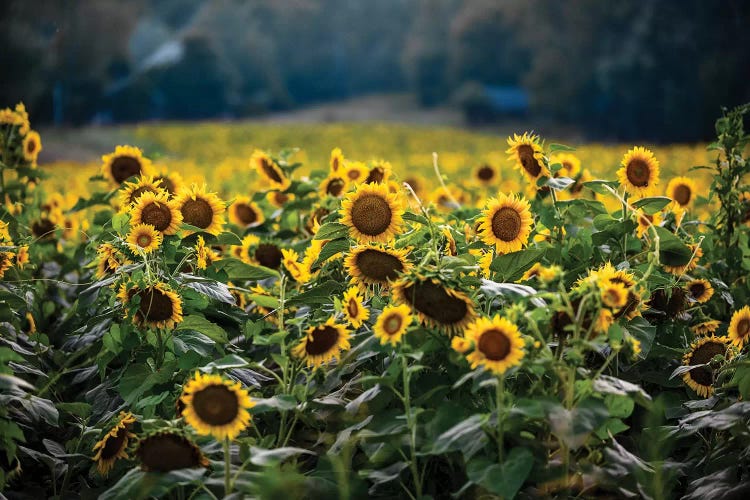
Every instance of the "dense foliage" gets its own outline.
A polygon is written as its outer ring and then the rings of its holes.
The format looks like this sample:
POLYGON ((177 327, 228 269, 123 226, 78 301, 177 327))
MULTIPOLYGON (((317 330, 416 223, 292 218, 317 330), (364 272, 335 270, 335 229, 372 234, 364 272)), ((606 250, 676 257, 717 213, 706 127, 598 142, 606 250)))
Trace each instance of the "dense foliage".
POLYGON ((22 105, 1 111, 0 234, 0 487, 8 497, 213 498, 231 494, 264 497, 536 498, 542 496, 683 498, 743 494, 748 480, 750 369, 747 356, 750 333, 748 140, 743 124, 748 105, 728 112, 716 122, 717 140, 708 147, 715 162, 688 170, 637 146, 592 173, 572 147, 545 143, 534 134, 512 135, 500 167, 488 162, 441 172, 441 157, 433 156, 434 193, 419 171, 395 168, 386 160, 356 161, 335 147, 323 169, 304 169, 292 150, 251 152, 237 179, 252 172, 254 183, 229 182, 213 169, 198 178, 222 181, 221 196, 203 182, 190 183, 134 146, 116 146, 88 176, 88 194, 55 193, 45 186, 65 185, 64 173, 36 166, 42 144, 22 105))

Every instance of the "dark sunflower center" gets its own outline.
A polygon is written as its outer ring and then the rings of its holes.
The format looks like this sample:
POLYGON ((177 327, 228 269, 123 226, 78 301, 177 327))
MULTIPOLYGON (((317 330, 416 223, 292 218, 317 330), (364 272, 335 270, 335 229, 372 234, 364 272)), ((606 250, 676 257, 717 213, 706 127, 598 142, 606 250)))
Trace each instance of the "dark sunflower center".
POLYGON ((355 181, 360 178, 361 174, 362 173, 358 170, 360 169, 353 168, 347 172, 347 176, 352 180, 355 181))
POLYGON ((706 290, 705 286, 702 282, 698 282, 691 285, 689 289, 690 293, 694 299, 698 299, 702 297, 706 290))
POLYGON ((401 316, 397 314, 392 314, 388 317, 387 317, 383 324, 384 329, 386 334, 391 335, 395 335, 400 329, 402 325, 403 320, 401 316))
POLYGON ((107 438, 100 455, 101 459, 110 459, 116 456, 122 449, 126 443, 128 432, 127 426, 124 428, 120 428, 115 435, 107 438))
POLYGON ((337 197, 341 194, 344 188, 345 184, 344 180, 340 178, 332 178, 328 183, 326 187, 326 194, 337 197))
POLYGON ((522 166, 534 179, 540 175, 542 168, 538 161, 534 156, 534 150, 531 146, 523 144, 519 146, 517 150, 518 157, 522 166))
POLYGON ((282 205, 286 203, 290 197, 286 194, 281 192, 276 192, 274 195, 277 204, 282 205))
POLYGON ((146 321, 153 322, 163 321, 171 318, 173 311, 173 303, 169 296, 160 290, 155 288, 151 288, 141 291, 137 294, 140 298, 139 313, 146 321))
POLYGON ((569 174, 571 173, 573 168, 571 163, 568 161, 563 161, 562 163, 562 167, 564 168, 560 169, 565 171, 565 172, 569 174))
POLYGON ((518 236, 521 230, 521 226, 522 222, 520 214, 512 208, 508 207, 502 207, 493 215, 491 223, 493 233, 500 240, 507 242, 515 240, 518 236))
POLYGON ((235 212, 238 218, 242 223, 246 225, 250 225, 257 221, 257 215, 255 211, 248 205, 243 203, 239 203, 235 208, 235 212))
POLYGON ((366 195, 357 199, 353 204, 351 210, 351 217, 353 225, 362 233, 369 236, 376 236, 381 234, 389 228, 392 218, 392 213, 389 204, 383 197, 376 195, 366 195))
POLYGON ((750 334, 750 319, 743 318, 738 322, 737 327, 737 335, 740 337, 744 337, 750 334))
POLYGON ((129 178, 141 174, 141 164, 138 159, 130 156, 119 156, 112 161, 111 170, 112 175, 115 181, 120 184, 129 178))
POLYGON ((358 254, 356 258, 356 265, 359 270, 365 277, 375 281, 383 282, 396 279, 399 272, 403 271, 403 264, 400 259, 390 254, 373 249, 366 249, 358 254))
POLYGON ((674 189, 673 194, 675 200, 682 206, 686 206, 690 202, 692 194, 691 190, 687 185, 681 184, 674 189))
POLYGON ((152 188, 147 186, 143 186, 138 188, 131 192, 128 199, 128 203, 132 203, 136 202, 141 195, 147 192, 151 192, 156 193, 156 191, 152 188))
POLYGON ((605 302, 610 304, 614 304, 619 302, 620 301, 620 297, 619 293, 616 289, 610 288, 605 290, 605 302))
POLYGON ((256 260, 263 266, 276 269, 280 266, 283 259, 283 255, 280 249, 276 245, 268 243, 260 243, 257 247, 254 253, 255 260, 256 260))
POLYGON ((339 167, 339 159, 338 157, 334 157, 332 160, 332 163, 331 168, 333 172, 338 171, 339 167))
POLYGON ((176 190, 176 186, 175 186, 174 182, 167 177, 165 176, 161 176, 156 178, 157 181, 161 181, 160 186, 170 194, 174 194, 176 190))
POLYGON ((479 180, 484 181, 489 181, 493 179, 495 175, 494 169, 488 165, 482 165, 478 170, 476 174, 479 180))
POLYGON ((506 334, 502 331, 493 329, 485 332, 480 337, 477 348, 486 358, 492 361, 500 361, 506 358, 510 352, 511 348, 511 344, 506 334))
POLYGON ((141 222, 143 223, 152 225, 158 231, 163 231, 170 227, 172 220, 172 213, 168 206, 162 204, 150 203, 144 207, 141 212, 141 222))
POLYGON ((55 230, 55 226, 48 218, 43 218, 38 221, 35 221, 32 225, 32 232, 35 237, 42 239, 51 239, 55 230))
POLYGON ((138 446, 137 454, 142 464, 148 471, 163 472, 186 468, 192 468, 201 465, 201 454, 199 449, 182 436, 171 434, 161 434, 146 438, 138 446))
POLYGON ((347 304, 347 308, 349 316, 353 318, 358 316, 359 310, 359 306, 356 300, 357 299, 351 298, 347 304))
MULTIPOLYGON (((694 350, 690 357, 689 362, 690 365, 699 365, 708 363, 717 355, 722 355, 726 354, 726 345, 721 342, 707 342, 694 350)), ((690 370, 690 377, 696 382, 701 385, 708 386, 713 383, 713 370, 708 366, 704 366, 690 370)))
POLYGON ((647 163, 639 159, 634 159, 629 162, 626 167, 626 176, 630 183, 637 187, 644 187, 648 186, 650 178, 650 169, 647 163))
POLYGON ((137 243, 139 246, 144 248, 148 246, 152 243, 152 239, 150 235, 146 234, 142 234, 137 237, 137 243))
POLYGON ((306 343, 305 347, 307 354, 314 356, 324 354, 336 346, 339 338, 339 333, 337 329, 328 325, 322 325, 313 330, 311 337, 306 343))
POLYGON ((193 394, 192 404, 195 411, 200 420, 212 426, 220 426, 225 425, 235 420, 239 412, 239 402, 236 394, 224 385, 211 385, 193 394))
POLYGON ((417 311, 443 325, 449 325, 460 322, 468 315, 468 305, 462 300, 449 294, 444 287, 429 281, 420 281, 404 288, 405 297, 417 311))
POLYGON ((383 180, 385 175, 385 171, 382 167, 376 166, 371 169, 366 179, 365 178, 365 183, 381 183, 383 180))
POLYGON ((36 151, 37 147, 36 141, 32 140, 29 140, 27 146, 27 151, 29 154, 33 154, 34 151, 36 151))
POLYGON ((277 183, 282 183, 283 179, 276 170, 269 160, 265 159, 261 159, 261 167, 264 173, 272 180, 277 183))
POLYGON ((204 229, 210 225, 213 219, 214 212, 210 204, 202 198, 193 199, 189 199, 182 205, 181 210, 184 222, 197 227, 204 229))

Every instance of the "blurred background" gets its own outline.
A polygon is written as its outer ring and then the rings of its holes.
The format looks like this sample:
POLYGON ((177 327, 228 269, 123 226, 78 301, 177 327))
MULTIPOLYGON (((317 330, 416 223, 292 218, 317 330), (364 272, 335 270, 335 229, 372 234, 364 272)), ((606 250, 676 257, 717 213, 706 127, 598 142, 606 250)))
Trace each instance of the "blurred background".
POLYGON ((248 119, 287 121, 385 121, 490 128, 503 123, 526 123, 537 130, 540 123, 564 136, 567 130, 589 140, 671 142, 709 140, 719 108, 750 101, 750 2, 739 0, 717 2, 694 0, 568 0, 247 0, 3 0, 0 4, 0 102, 5 106, 24 100, 36 125, 74 126, 163 120, 248 119))

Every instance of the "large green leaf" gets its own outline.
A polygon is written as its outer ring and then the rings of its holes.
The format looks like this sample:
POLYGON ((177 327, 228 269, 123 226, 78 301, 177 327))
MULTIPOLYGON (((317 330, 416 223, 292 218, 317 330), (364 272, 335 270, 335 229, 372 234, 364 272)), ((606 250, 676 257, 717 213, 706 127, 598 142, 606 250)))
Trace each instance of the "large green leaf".
POLYGON ((694 252, 672 233, 663 227, 654 227, 659 237, 659 256, 661 264, 672 266, 683 266, 689 263, 694 252))
POLYGON ((223 270, 228 274, 228 279, 233 281, 250 280, 260 280, 272 277, 279 277, 279 273, 275 270, 262 266, 256 266, 248 264, 233 258, 224 258, 214 264, 218 269, 223 270))
POLYGON ((481 486, 505 499, 509 500, 514 498, 532 470, 534 462, 533 454, 527 448, 517 447, 512 449, 500 464, 490 461, 483 457, 474 459, 467 464, 467 475, 470 481, 481 486))
POLYGON ((197 314, 193 314, 184 317, 182 322, 178 324, 176 330, 179 331, 190 330, 198 332, 208 337, 218 343, 223 344, 228 343, 228 337, 226 332, 224 329, 208 320, 202 316, 197 314))
POLYGON ((547 250, 532 248, 498 256, 491 263, 490 269, 498 273, 499 281, 506 282, 513 282, 522 276, 524 272, 531 268, 535 263, 540 261, 547 250))

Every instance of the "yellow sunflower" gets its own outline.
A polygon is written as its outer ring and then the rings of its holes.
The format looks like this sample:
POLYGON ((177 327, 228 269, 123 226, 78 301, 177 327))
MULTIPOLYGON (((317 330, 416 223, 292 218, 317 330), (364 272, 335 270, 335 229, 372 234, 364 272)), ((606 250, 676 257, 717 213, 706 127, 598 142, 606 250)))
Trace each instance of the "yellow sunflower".
POLYGON ((12 239, 10 233, 9 228, 9 224, 1 220, 0 221, 0 241, 9 241, 12 239))
POLYGON ((126 451, 129 440, 137 436, 130 431, 136 421, 135 417, 129 412, 120 412, 117 424, 100 440, 95 444, 92 450, 96 452, 93 458, 97 463, 97 469, 101 476, 106 476, 111 470, 118 458, 128 459, 126 451))
POLYGON ((517 199, 516 195, 507 196, 500 192, 498 198, 489 199, 482 215, 478 220, 480 224, 479 229, 482 240, 488 245, 494 245, 498 253, 509 253, 521 250, 528 241, 533 222, 528 201, 521 197, 517 199))
POLYGON ((146 192, 157 194, 164 192, 161 186, 161 181, 157 180, 150 176, 141 176, 133 182, 126 182, 122 187, 118 196, 118 201, 121 212, 127 212, 136 201, 146 192))
POLYGON ((370 312, 364 305, 364 299, 359 293, 358 287, 351 287, 343 294, 342 305, 343 311, 350 324, 355 328, 359 328, 363 323, 369 319, 370 312))
POLYGON ((281 191, 271 191, 267 193, 266 198, 271 205, 277 208, 284 208, 287 203, 292 201, 295 199, 295 195, 291 193, 285 193, 281 191))
POLYGON ((686 288, 692 298, 700 303, 705 303, 712 297, 714 290, 710 282, 704 279, 695 279, 690 281, 686 284, 686 288))
POLYGON ((348 194, 342 202, 341 213, 342 217, 341 222, 349 227, 349 235, 360 243, 377 242, 386 243, 394 238, 402 230, 403 222, 404 207, 397 196, 390 192, 385 184, 360 184, 356 190, 348 194))
POLYGON ((521 136, 516 134, 512 137, 508 137, 507 142, 510 148, 505 152, 509 155, 508 159, 514 162, 515 167, 524 174, 533 185, 542 176, 549 176, 549 171, 544 162, 543 152, 537 135, 525 133, 521 136))
POLYGON ((262 178, 267 180, 271 188, 285 191, 291 185, 291 181, 279 166, 269 155, 259 150, 255 150, 250 159, 250 164, 259 174, 262 178))
MULTIPOLYGON (((731 357, 731 351, 728 346, 729 342, 727 337, 704 337, 693 342, 683 358, 683 365, 687 366, 700 365, 707 365, 715 356, 720 355, 727 357, 731 357)), ((700 396, 706 398, 710 397, 714 391, 714 369, 710 366, 700 366, 687 372, 683 376, 683 381, 700 396)))
POLYGON ((37 131, 29 131, 24 138, 22 143, 23 155, 25 160, 33 164, 36 164, 39 153, 43 149, 40 136, 37 131))
POLYGON ((29 263, 30 259, 29 252, 29 245, 23 245, 18 248, 16 256, 16 266, 20 269, 24 269, 25 265, 29 263))
POLYGON ((695 197, 696 189, 696 185, 694 181, 687 177, 675 177, 669 181, 666 195, 679 205, 683 209, 688 208, 692 203, 695 197))
POLYGON ((173 200, 169 200, 167 192, 155 193, 147 191, 140 196, 132 207, 130 212, 131 216, 131 224, 135 225, 142 224, 148 224, 154 227, 158 231, 165 235, 172 235, 176 234, 183 219, 182 215, 173 200))
POLYGON ((198 236, 195 249, 196 255, 196 267, 201 270, 206 270, 208 266, 217 261, 221 260, 221 256, 209 246, 206 245, 203 236, 198 236))
POLYGON ((348 181, 353 184, 357 184, 363 182, 367 179, 369 174, 369 170, 365 164, 361 162, 355 161, 345 161, 345 175, 348 181))
POLYGON ((336 323, 332 315, 325 323, 317 326, 313 326, 308 329, 304 338, 293 348, 292 353, 297 357, 305 360, 307 365, 317 367, 334 359, 340 359, 340 352, 350 348, 349 337, 350 333, 345 326, 336 323))
POLYGON ((174 430, 163 430, 151 434, 139 440, 134 452, 141 464, 141 469, 147 472, 155 472, 162 473, 180 469, 202 467, 208 467, 209 462, 202 452, 200 448, 181 432, 174 430))
POLYGON ((344 260, 344 265, 354 284, 375 285, 387 285, 398 278, 400 274, 408 271, 412 267, 407 258, 407 249, 396 250, 380 247, 361 245, 352 248, 344 260))
POLYGON ((318 192, 320 197, 324 198, 328 196, 336 198, 340 198, 345 194, 348 189, 348 181, 345 175, 341 175, 338 173, 331 173, 328 177, 321 181, 318 192))
POLYGON ((481 365, 486 369, 498 375, 506 372, 509 368, 519 365, 525 354, 523 349, 524 342, 516 325, 496 314, 493 319, 485 318, 479 318, 466 328, 465 339, 473 345, 473 351, 466 356, 473 370, 481 365))
POLYGON ((363 182, 369 184, 378 183, 383 184, 387 182, 390 176, 392 170, 392 166, 389 162, 382 160, 377 160, 372 164, 366 177, 363 182))
POLYGON ((618 310, 627 304, 628 294, 626 287, 621 283, 609 282, 600 288, 602 303, 606 306, 614 310, 618 310))
POLYGON ((696 244, 690 244, 686 246, 688 246, 692 252, 692 257, 690 261, 686 264, 681 266, 663 265, 664 270, 672 274, 681 275, 687 272, 694 270, 697 266, 699 260, 704 256, 703 251, 701 247, 696 244))
POLYGON ((412 322, 412 317, 409 306, 405 304, 399 305, 389 305, 385 307, 376 322, 373 328, 373 333, 383 346, 388 343, 394 346, 401 342, 403 336, 412 322))
POLYGON ((741 348, 750 340, 750 306, 744 306, 744 307, 734 312, 731 319, 728 331, 728 336, 732 343, 733 344, 741 348))
MULTIPOLYGON (((223 214, 226 208, 224 202, 214 193, 206 192, 206 185, 199 187, 194 184, 189 189, 184 189, 177 194, 174 199, 175 207, 181 212, 182 218, 184 223, 197 227, 206 232, 213 235, 217 235, 221 232, 225 222, 223 214)), ((193 231, 188 231, 189 235, 193 231)))
POLYGON ((252 416, 247 411, 255 405, 248 393, 238 382, 225 380, 220 375, 212 374, 202 374, 196 370, 194 378, 188 381, 184 388, 180 399, 185 406, 182 415, 186 423, 193 427, 199 435, 210 435, 219 440, 233 440, 244 430, 248 427, 252 416))
POLYGON ((250 197, 246 196, 237 196, 229 209, 229 221, 240 227, 245 228, 255 227, 261 225, 265 220, 263 212, 257 204, 251 201, 250 197))
POLYGON ((601 334, 606 334, 611 326, 615 321, 615 317, 609 309, 600 309, 593 327, 594 332, 601 334))
POLYGON ((330 154, 330 172, 334 174, 338 174, 340 170, 344 170, 343 169, 345 162, 344 156, 340 148, 337 147, 332 150, 330 154))
POLYGON ((6 271, 12 266, 15 255, 11 252, 0 251, 0 278, 4 277, 6 271))
POLYGON ((307 283, 310 279, 309 271, 299 262, 299 256, 296 251, 289 249, 281 249, 282 257, 282 263, 293 279, 299 283, 307 283))
POLYGON ((178 172, 162 170, 161 173, 154 177, 154 181, 160 183, 159 186, 166 191, 172 197, 183 188, 183 180, 181 175, 178 172))
POLYGON ((400 280, 394 287, 394 295, 398 303, 408 304, 418 315, 420 321, 434 328, 441 328, 451 334, 460 331, 475 318, 474 303, 468 296, 461 292, 444 286, 436 279, 417 277, 400 280))
POLYGON ((656 159, 651 151, 642 147, 635 147, 626 153, 621 162, 621 167, 617 172, 618 179, 621 184, 629 194, 639 197, 649 196, 654 190, 659 181, 659 161, 656 159))
POLYGON ((717 320, 707 320, 690 327, 691 331, 696 335, 703 335, 714 334, 718 329, 721 324, 721 322, 717 320))
POLYGON ((162 243, 163 236, 152 226, 148 224, 138 224, 131 227, 131 229, 125 241, 136 251, 140 249, 146 254, 150 253, 159 248, 162 243))
POLYGON ((652 215, 650 215, 638 208, 635 212, 635 217, 636 215, 638 225, 636 231, 639 239, 648 234, 649 229, 651 225, 655 226, 659 226, 662 220, 662 214, 658 212, 652 215))
POLYGON ((131 263, 128 259, 112 245, 108 243, 102 243, 97 249, 97 269, 95 275, 96 278, 100 280, 115 273, 119 267, 131 263))
POLYGON ((113 182, 119 185, 131 177, 136 176, 149 175, 151 168, 151 163, 149 159, 143 156, 142 151, 138 148, 130 146, 117 146, 114 152, 107 155, 102 156, 102 174, 113 182))
POLYGON ((495 167, 488 163, 483 163, 474 169, 474 175, 473 177, 476 182, 483 186, 488 186, 493 184, 499 177, 499 173, 495 167))
POLYGON ((182 322, 182 302, 180 296, 164 283, 159 283, 146 287, 142 290, 134 285, 129 287, 126 283, 122 283, 117 296, 121 303, 128 309, 133 309, 133 298, 138 296, 139 302, 133 316, 133 323, 139 326, 148 326, 156 328, 174 328, 176 324, 182 322))
POLYGON ((579 158, 573 154, 569 153, 560 153, 551 156, 550 161, 551 164, 560 164, 561 168, 555 173, 555 177, 567 177, 573 179, 575 179, 581 171, 581 162, 579 158))

